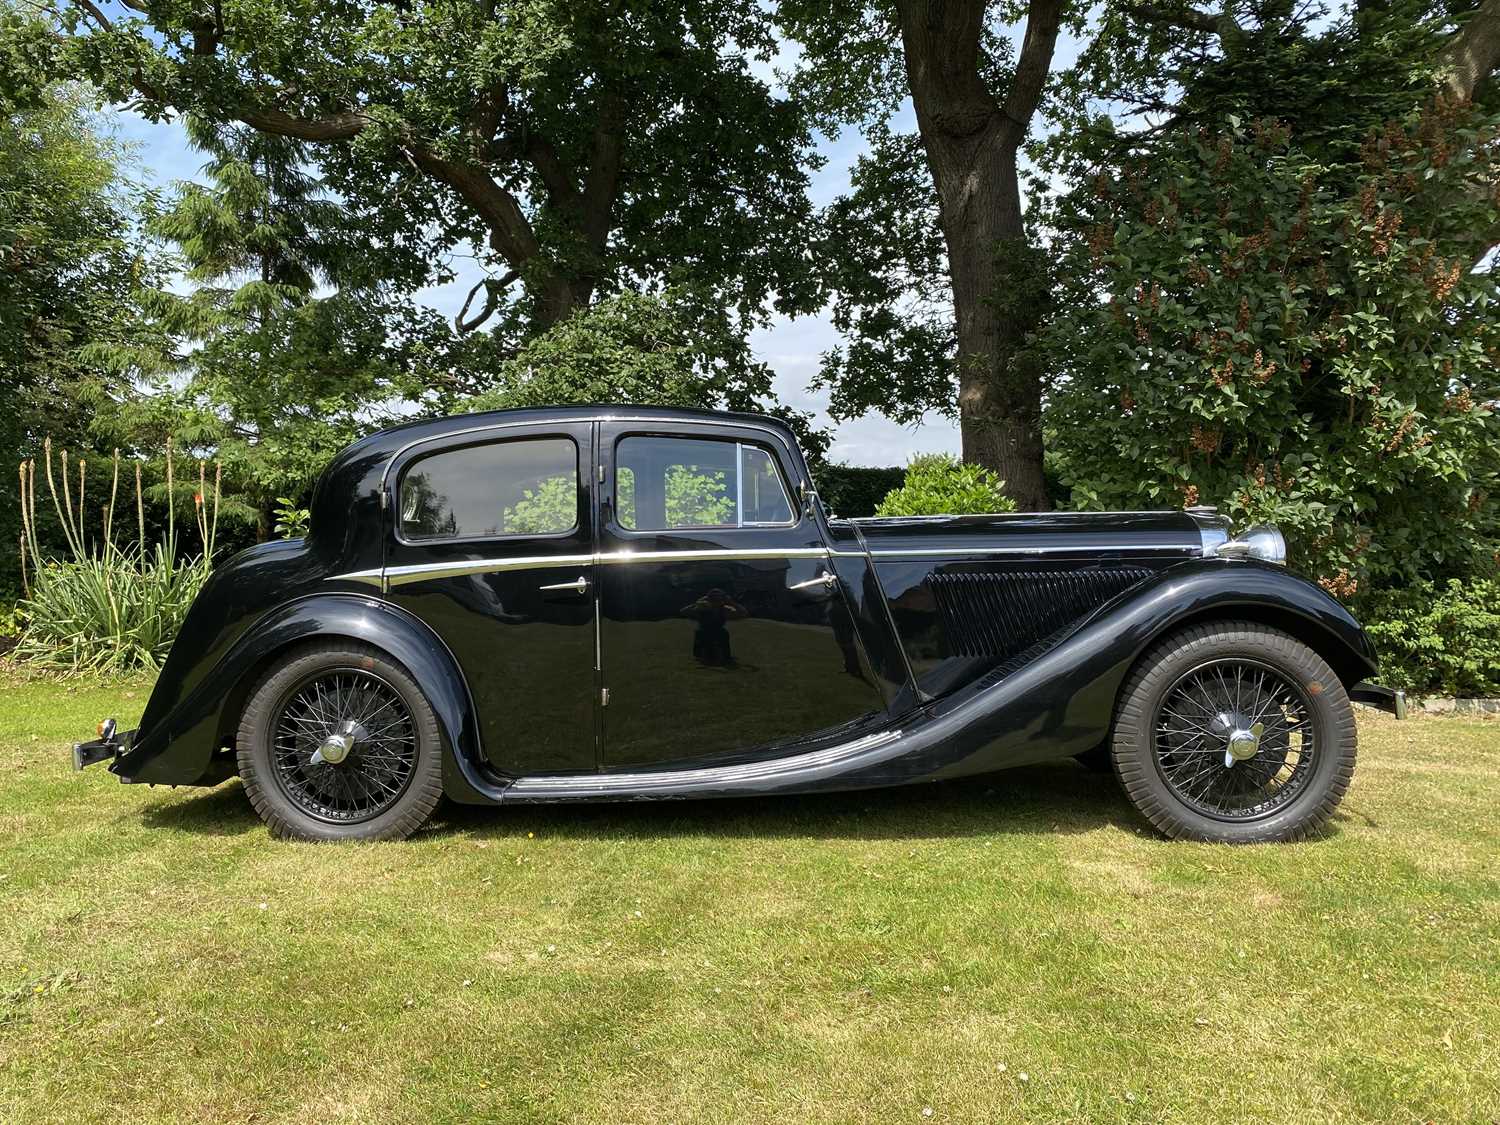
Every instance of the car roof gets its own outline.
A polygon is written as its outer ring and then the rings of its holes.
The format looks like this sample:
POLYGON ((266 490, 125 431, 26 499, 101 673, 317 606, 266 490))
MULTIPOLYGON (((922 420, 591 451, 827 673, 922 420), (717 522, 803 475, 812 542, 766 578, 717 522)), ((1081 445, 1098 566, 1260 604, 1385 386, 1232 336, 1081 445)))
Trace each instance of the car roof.
POLYGON ((392 444, 399 446, 461 430, 480 428, 492 424, 532 421, 605 421, 644 418, 704 423, 739 422, 773 428, 789 438, 794 436, 784 420, 766 414, 697 408, 627 404, 581 404, 519 408, 449 415, 435 418, 419 419, 383 429, 361 440, 361 444, 380 444, 387 439, 400 438, 392 444))
POLYGON ((460 414, 418 419, 381 430, 359 439, 343 449, 326 468, 324 476, 350 471, 350 467, 359 464, 368 467, 371 460, 388 463, 400 451, 412 445, 443 436, 507 424, 530 422, 577 422, 645 419, 655 421, 719 424, 732 423, 747 424, 775 431, 795 454, 801 453, 795 434, 783 420, 762 414, 692 408, 625 404, 584 404, 576 405, 535 407, 460 414))

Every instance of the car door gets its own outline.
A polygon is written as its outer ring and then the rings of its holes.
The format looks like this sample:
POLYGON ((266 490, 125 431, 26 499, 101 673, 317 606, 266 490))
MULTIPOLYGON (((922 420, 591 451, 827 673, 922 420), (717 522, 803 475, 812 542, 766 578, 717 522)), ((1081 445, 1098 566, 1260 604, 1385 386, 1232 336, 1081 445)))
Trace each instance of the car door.
POLYGON ((592 422, 513 425, 435 439, 400 454, 389 479, 394 516, 386 570, 389 598, 433 627, 457 659, 475 702, 485 754, 494 768, 507 775, 597 770, 599 764, 596 719, 598 680, 593 548, 593 426, 592 422))
POLYGON ((783 744, 838 728, 883 707, 883 699, 868 672, 842 591, 832 574, 820 525, 796 498, 794 462, 776 434, 759 429, 676 424, 667 432, 642 423, 601 422, 600 627, 606 703, 603 709, 604 764, 607 769, 715 763, 737 758, 775 755, 783 744))

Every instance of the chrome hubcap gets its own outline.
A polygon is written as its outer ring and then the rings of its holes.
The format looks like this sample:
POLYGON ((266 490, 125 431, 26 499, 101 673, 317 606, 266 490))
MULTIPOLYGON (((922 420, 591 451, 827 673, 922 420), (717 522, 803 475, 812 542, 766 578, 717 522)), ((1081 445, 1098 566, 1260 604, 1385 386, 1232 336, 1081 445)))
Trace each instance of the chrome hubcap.
POLYGON ((1250 726, 1237 726, 1229 732, 1229 745, 1224 752, 1224 765, 1235 765, 1235 762, 1247 762, 1260 751, 1260 736, 1266 728, 1266 723, 1251 723, 1250 726))

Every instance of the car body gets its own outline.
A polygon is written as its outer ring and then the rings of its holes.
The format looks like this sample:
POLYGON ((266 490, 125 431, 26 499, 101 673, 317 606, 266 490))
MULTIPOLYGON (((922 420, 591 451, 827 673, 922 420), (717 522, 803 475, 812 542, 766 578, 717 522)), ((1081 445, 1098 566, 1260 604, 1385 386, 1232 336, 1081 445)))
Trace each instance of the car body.
MULTIPOLYGON (((1233 621, 1295 639, 1331 670, 1325 687, 1394 706, 1391 696, 1361 682, 1376 670, 1374 649, 1356 620, 1321 588, 1256 554, 1275 547, 1235 538, 1212 510, 842 519, 825 511, 791 429, 772 417, 675 409, 584 406, 498 412, 415 422, 360 439, 333 459, 316 486, 307 538, 257 545, 219 566, 189 612, 136 730, 76 747, 78 765, 104 759, 124 782, 211 786, 248 769, 246 716, 262 683, 309 646, 346 646, 346 680, 304 684, 291 718, 267 719, 265 739, 334 722, 333 695, 358 695, 362 667, 413 748, 431 711, 441 792, 458 803, 497 804, 797 793, 938 781, 1091 752, 1109 740, 1126 683, 1156 645, 1193 627, 1233 621)), ((301 784, 376 730, 354 718, 304 744, 287 734, 281 764, 301 784)), ((359 835, 360 818, 331 810, 332 835, 359 835)), ((286 835, 325 834, 285 820, 286 835)), ((399 770, 382 781, 408 786, 399 770)))

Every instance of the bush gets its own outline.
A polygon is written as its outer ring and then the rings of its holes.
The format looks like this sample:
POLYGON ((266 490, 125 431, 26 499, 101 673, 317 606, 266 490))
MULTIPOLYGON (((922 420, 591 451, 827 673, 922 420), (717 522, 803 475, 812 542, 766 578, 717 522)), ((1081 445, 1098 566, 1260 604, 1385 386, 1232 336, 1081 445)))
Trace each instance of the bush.
POLYGON ((151 554, 141 559, 129 551, 115 550, 98 557, 50 562, 38 572, 29 597, 19 607, 27 623, 14 650, 14 657, 40 667, 71 672, 119 672, 160 667, 196 594, 207 578, 210 569, 199 561, 175 563, 167 544, 157 544, 151 554))
POLYGON ((1466 581, 1450 580, 1444 588, 1427 585, 1371 597, 1364 608, 1368 630, 1380 653, 1380 681, 1419 696, 1437 694, 1471 697, 1500 696, 1500 579, 1479 578, 1466 581))
POLYGON ((903 484, 887 494, 876 509, 877 516, 910 516, 956 514, 985 514, 1013 511, 1016 503, 1004 493, 1004 482, 982 466, 963 463, 946 454, 928 454, 914 457, 908 466, 903 484))
POLYGON ((72 557, 59 560, 42 554, 36 535, 36 460, 20 463, 20 491, 23 528, 21 570, 27 593, 17 607, 22 629, 14 650, 15 658, 41 667, 70 672, 119 672, 160 667, 195 596, 210 575, 221 483, 217 470, 210 495, 205 464, 200 461, 193 501, 202 554, 182 562, 177 559, 172 452, 167 448, 168 529, 160 541, 147 548, 140 465, 135 470, 137 537, 129 547, 116 543, 113 524, 121 464, 118 452, 114 455, 108 503, 103 506, 101 534, 91 544, 85 529, 86 461, 77 462, 75 482, 66 451, 61 454, 61 473, 54 477, 50 441, 44 447, 44 476, 72 557))
POLYGON ((882 499, 893 490, 901 488, 906 471, 898 467, 884 468, 825 463, 814 467, 813 473, 819 496, 828 508, 839 516, 849 518, 865 517, 873 515, 882 499))

